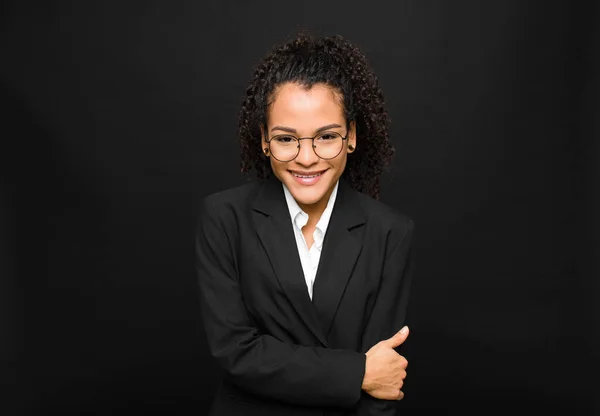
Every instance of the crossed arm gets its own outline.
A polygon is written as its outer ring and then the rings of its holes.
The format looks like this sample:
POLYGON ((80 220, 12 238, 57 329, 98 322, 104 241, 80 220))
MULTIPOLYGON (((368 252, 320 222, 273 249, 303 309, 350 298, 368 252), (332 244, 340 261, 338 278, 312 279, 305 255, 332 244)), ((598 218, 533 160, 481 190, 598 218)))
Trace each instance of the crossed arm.
POLYGON ((239 286, 231 249, 232 245, 214 207, 206 201, 196 237, 197 270, 200 288, 203 318, 210 351, 224 369, 240 387, 251 393, 291 404, 356 408, 359 415, 391 416, 395 414, 396 401, 375 399, 361 389, 365 371, 366 359, 365 352, 382 339, 391 337, 404 322, 410 273, 410 267, 404 267, 412 233, 412 221, 407 234, 397 239, 397 243, 391 244, 378 297, 364 333, 362 351, 303 346, 283 342, 268 334, 261 333, 253 324, 245 308, 239 286))

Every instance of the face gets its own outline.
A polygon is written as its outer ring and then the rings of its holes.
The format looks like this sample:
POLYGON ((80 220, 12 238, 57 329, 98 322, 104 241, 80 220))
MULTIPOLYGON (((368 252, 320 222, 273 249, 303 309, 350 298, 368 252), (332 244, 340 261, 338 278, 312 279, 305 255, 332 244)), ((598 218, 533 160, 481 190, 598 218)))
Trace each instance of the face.
POLYGON ((300 140, 300 153, 294 160, 287 162, 279 161, 267 153, 274 173, 287 187, 294 198, 305 211, 311 211, 315 209, 324 209, 336 183, 344 171, 347 160, 347 154, 353 151, 349 149, 349 144, 356 148, 354 123, 351 124, 350 131, 346 129, 346 123, 339 94, 325 84, 317 84, 308 90, 296 83, 285 83, 275 91, 275 99, 268 111, 267 131, 263 131, 262 149, 268 148, 267 140, 277 135, 290 134, 298 138, 313 137, 320 132, 334 132, 349 138, 343 141, 342 151, 334 158, 326 160, 319 157, 312 148, 310 140, 300 140), (315 176, 310 179, 305 176, 315 176))

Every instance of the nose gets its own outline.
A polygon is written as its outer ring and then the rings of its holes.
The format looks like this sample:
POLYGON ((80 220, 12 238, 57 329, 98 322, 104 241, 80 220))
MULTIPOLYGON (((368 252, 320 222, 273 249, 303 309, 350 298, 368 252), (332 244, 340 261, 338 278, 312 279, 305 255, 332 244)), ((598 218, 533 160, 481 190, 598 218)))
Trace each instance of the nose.
POLYGON ((315 152, 313 148, 313 144, 312 140, 299 140, 300 149, 295 161, 304 166, 309 166, 318 162, 319 158, 315 152))

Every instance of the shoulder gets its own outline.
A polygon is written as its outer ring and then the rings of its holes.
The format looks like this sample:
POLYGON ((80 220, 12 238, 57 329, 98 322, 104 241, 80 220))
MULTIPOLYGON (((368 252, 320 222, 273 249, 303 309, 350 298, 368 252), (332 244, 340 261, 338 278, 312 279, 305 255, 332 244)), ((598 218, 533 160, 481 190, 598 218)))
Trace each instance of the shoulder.
POLYGON ((219 191, 205 196, 202 200, 202 206, 207 207, 222 208, 228 206, 242 205, 252 199, 260 187, 262 182, 256 180, 235 187, 219 191))
POLYGON ((366 218, 367 222, 379 232, 388 235, 393 235, 397 238, 401 239, 408 235, 412 235, 415 225, 413 219, 395 208, 389 205, 357 191, 354 191, 355 199, 359 204, 366 218))
POLYGON ((255 198, 261 186, 262 182, 258 180, 256 180, 234 187, 206 195, 201 200, 199 217, 210 218, 214 220, 222 220, 237 216, 248 207, 255 198))

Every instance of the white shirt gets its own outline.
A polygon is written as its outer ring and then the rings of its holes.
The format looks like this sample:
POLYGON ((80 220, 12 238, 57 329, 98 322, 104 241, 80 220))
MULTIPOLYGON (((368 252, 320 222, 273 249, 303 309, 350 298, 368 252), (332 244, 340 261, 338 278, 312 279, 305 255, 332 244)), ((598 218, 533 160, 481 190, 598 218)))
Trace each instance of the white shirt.
POLYGON ((331 216, 337 193, 339 183, 339 179, 330 196, 328 203, 317 224, 313 236, 314 242, 309 250, 306 241, 302 232, 302 228, 307 224, 309 217, 300 207, 291 194, 287 187, 282 183, 293 227, 300 258, 308 290, 309 295, 312 300, 314 282, 320 258, 324 238, 331 216))

